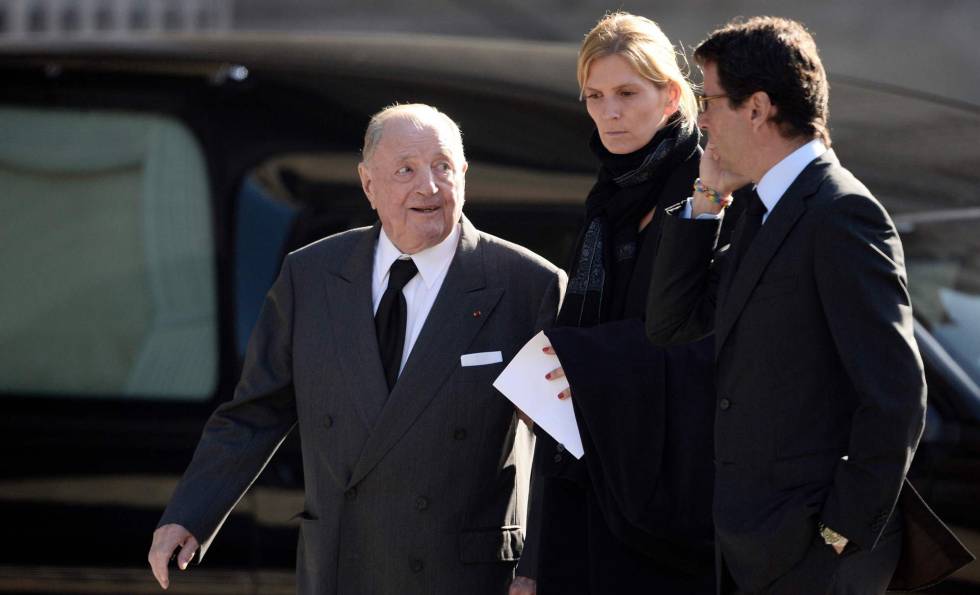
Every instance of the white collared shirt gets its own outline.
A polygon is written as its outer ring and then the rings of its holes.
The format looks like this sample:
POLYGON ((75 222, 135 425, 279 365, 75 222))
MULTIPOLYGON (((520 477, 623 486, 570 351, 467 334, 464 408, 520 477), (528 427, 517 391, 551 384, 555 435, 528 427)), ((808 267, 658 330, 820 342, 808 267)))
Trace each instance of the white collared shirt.
POLYGON ((442 242, 410 256, 403 253, 391 242, 382 227, 375 249, 372 284, 373 311, 376 315, 382 297, 388 285, 390 266, 399 258, 411 258, 420 272, 404 286, 403 291, 407 306, 407 315, 405 340, 399 372, 403 369, 438 294, 456 251, 461 231, 460 224, 457 223, 449 235, 442 242))
POLYGON ((820 139, 814 139, 795 150, 767 171, 762 177, 756 187, 756 191, 767 210, 763 216, 763 224, 784 194, 804 169, 815 159, 827 151, 826 147, 820 139))
MULTIPOLYGON (((767 210, 763 216, 763 225, 778 202, 802 171, 815 159, 827 151, 826 147, 820 139, 814 139, 795 150, 771 168, 764 174, 755 188, 767 210)), ((681 219, 690 219, 692 214, 693 199, 689 196, 680 214, 681 219)), ((700 219, 721 219, 725 211, 723 210, 717 214, 703 213, 696 218, 700 219)))

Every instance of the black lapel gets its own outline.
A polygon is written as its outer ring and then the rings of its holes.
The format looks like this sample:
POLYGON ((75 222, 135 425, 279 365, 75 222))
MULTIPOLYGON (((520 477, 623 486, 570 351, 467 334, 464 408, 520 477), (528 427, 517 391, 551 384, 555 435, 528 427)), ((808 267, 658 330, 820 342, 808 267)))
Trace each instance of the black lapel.
POLYGON ((719 284, 717 304, 724 304, 731 284, 734 271, 732 264, 732 246, 739 242, 743 234, 746 221, 744 217, 745 209, 743 209, 738 221, 736 222, 731 241, 726 249, 725 261, 725 265, 719 284))
MULTIPOLYGON (((806 209, 806 199, 816 192, 825 176, 827 167, 837 161, 831 150, 809 164, 789 187, 767 218, 751 246, 744 256, 737 272, 726 270, 721 283, 716 322, 716 354, 720 352, 729 334, 768 264, 806 209)), ((737 233, 740 237, 744 223, 740 222, 737 233)), ((733 248, 738 239, 732 242, 733 248)))
POLYGON ((388 396, 388 389, 380 356, 374 325, 372 290, 372 279, 375 247, 381 224, 375 224, 354 246, 341 270, 332 275, 325 275, 325 299, 334 312, 331 317, 331 324, 337 347, 338 367, 349 380, 348 389, 339 391, 351 399, 367 428, 371 428, 375 423, 388 396))

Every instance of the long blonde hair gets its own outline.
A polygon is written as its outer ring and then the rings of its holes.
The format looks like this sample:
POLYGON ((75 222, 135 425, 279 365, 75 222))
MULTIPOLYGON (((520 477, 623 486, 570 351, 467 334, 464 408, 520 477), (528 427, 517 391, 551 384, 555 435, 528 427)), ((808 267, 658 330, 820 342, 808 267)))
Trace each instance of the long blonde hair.
POLYGON ((690 132, 695 128, 698 113, 697 104, 692 86, 679 65, 679 59, 684 59, 683 54, 677 53, 674 47, 658 25, 652 20, 625 12, 617 11, 604 16, 585 37, 579 52, 577 66, 577 77, 581 92, 585 85, 590 66, 595 59, 611 55, 619 55, 625 58, 640 75, 662 89, 675 85, 679 96, 678 107, 683 127, 690 132))

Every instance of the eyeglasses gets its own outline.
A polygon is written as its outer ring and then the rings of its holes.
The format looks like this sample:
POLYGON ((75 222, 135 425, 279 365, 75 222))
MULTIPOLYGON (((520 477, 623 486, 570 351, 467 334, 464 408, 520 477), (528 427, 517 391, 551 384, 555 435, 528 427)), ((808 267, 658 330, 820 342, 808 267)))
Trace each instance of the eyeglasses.
POLYGON ((699 113, 702 113, 708 109, 708 105, 710 101, 715 99, 727 97, 729 96, 725 94, 708 95, 696 94, 696 99, 699 113))

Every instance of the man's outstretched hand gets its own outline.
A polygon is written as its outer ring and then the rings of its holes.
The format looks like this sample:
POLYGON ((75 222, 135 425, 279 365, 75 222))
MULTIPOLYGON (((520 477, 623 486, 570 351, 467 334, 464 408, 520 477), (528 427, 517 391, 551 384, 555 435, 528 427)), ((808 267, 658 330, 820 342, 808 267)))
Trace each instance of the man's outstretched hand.
POLYGON ((148 560, 154 576, 164 590, 169 587, 168 564, 177 547, 181 548, 177 558, 177 563, 180 570, 185 570, 199 548, 199 544, 195 537, 185 528, 178 524, 167 524, 155 529, 148 556, 148 560))

